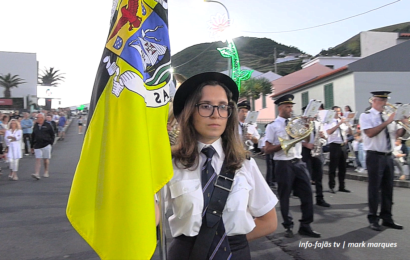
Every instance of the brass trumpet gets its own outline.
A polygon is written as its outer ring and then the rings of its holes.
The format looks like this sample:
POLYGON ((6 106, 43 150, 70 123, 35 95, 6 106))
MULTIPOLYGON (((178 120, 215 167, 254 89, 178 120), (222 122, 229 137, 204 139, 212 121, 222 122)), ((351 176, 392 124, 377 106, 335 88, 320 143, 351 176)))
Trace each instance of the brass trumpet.
POLYGON ((289 150, 293 147, 299 142, 303 140, 309 136, 313 130, 314 126, 314 123, 312 122, 309 123, 309 127, 306 127, 307 123, 305 119, 299 116, 300 117, 295 117, 290 120, 285 129, 288 135, 295 139, 286 139, 279 137, 278 137, 282 150, 286 153, 284 154, 288 155, 289 150))

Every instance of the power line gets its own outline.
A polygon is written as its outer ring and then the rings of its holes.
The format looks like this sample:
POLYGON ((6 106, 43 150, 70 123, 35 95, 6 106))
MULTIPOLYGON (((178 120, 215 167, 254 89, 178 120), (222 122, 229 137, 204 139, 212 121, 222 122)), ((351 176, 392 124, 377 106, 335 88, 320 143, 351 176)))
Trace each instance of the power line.
POLYGON ((367 11, 362 13, 345 18, 331 22, 314 26, 310 27, 303 28, 291 30, 283 31, 270 32, 264 31, 266 32, 247 31, 242 31, 240 32, 255 33, 283 33, 294 32, 298 31, 307 30, 311 29, 328 25, 336 23, 343 21, 360 16, 377 10, 383 8, 401 1, 402 0, 398 0, 384 5, 367 11))
POLYGON ((210 46, 194 57, 186 62, 177 66, 173 67, 174 69, 182 66, 190 62, 195 59, 213 46, 215 42, 214 42, 210 44, 210 46))

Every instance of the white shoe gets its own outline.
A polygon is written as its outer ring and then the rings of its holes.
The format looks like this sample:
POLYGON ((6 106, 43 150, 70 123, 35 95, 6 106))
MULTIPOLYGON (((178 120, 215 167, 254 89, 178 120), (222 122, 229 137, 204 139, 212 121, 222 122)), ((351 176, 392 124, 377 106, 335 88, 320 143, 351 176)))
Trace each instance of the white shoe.
POLYGON ((45 172, 43 176, 43 177, 48 178, 49 177, 49 173, 47 172, 45 172))
POLYGON ((367 173, 367 170, 366 170, 362 168, 362 169, 359 170, 358 173, 367 173))
POLYGON ((40 180, 40 176, 36 174, 32 174, 31 176, 37 180, 40 180))

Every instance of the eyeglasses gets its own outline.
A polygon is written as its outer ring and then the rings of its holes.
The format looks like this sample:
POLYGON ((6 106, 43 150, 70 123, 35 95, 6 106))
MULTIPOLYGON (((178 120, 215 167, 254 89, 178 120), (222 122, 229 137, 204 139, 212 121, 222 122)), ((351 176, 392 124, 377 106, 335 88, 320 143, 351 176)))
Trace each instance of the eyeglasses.
POLYGON ((223 105, 215 106, 211 105, 207 103, 201 103, 194 105, 197 107, 199 115, 203 117, 210 117, 213 115, 215 107, 217 109, 218 113, 221 118, 229 118, 232 113, 232 107, 229 106, 224 104, 223 105))

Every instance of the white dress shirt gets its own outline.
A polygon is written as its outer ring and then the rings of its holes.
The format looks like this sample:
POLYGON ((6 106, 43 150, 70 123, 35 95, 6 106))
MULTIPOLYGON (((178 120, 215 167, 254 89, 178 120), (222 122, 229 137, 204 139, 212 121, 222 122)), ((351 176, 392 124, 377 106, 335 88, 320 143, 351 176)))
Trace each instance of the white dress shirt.
MULTIPOLYGON (((230 236, 249 233, 255 228, 254 217, 260 217, 264 215, 274 208, 278 201, 276 197, 268 186, 261 173, 255 161, 253 159, 244 161, 242 168, 236 171, 232 188, 223 211, 223 220, 227 234, 230 236)), ((178 168, 174 160, 173 165, 174 173, 173 177, 165 187, 165 205, 167 209, 172 207, 173 213, 168 219, 173 238, 180 235, 191 236, 196 236, 200 229, 202 223, 203 197, 201 182, 201 169, 207 157, 200 151, 208 145, 198 142, 198 150, 200 154, 199 165, 196 169, 189 170, 182 167, 178 168)), ((225 157, 222 146, 222 140, 218 139, 212 145, 216 151, 212 159, 212 166, 219 175, 225 157)))
MULTIPOLYGON (((399 128, 395 122, 393 122, 387 126, 389 134, 391 144, 391 148, 389 151, 387 148, 387 141, 386 134, 384 129, 377 135, 371 138, 366 135, 364 130, 376 127, 382 123, 380 116, 380 112, 373 108, 372 108, 366 113, 362 113, 360 116, 360 126, 362 130, 363 146, 363 150, 368 150, 382 152, 392 152, 395 144, 396 132, 399 128)), ((387 117, 383 116, 383 118, 386 122, 387 117)))
MULTIPOLYGON (((260 139, 260 135, 255 125, 252 124, 248 124, 247 132, 251 134, 259 140, 260 139)), ((243 138, 242 127, 242 123, 240 123, 239 130, 239 134, 241 138, 242 141, 243 138)))
MULTIPOLYGON (((328 143, 335 143, 339 144, 346 143, 347 141, 347 132, 349 128, 346 124, 345 125, 344 123, 339 126, 339 129, 336 129, 332 134, 328 134, 328 143), (343 134, 343 138, 342 140, 342 136, 343 134)), ((339 121, 336 119, 332 119, 334 120, 330 123, 324 125, 324 131, 326 131, 334 127, 338 124, 339 121)))
MULTIPOLYGON (((285 128, 286 123, 285 122, 286 119, 279 116, 276 119, 273 123, 269 124, 266 130, 266 141, 267 141, 273 145, 279 145, 280 143, 278 137, 289 140, 290 138, 288 134, 286 133, 285 128)), ((287 156, 283 150, 274 153, 274 160, 290 160, 296 158, 302 158, 301 154, 302 146, 300 142, 298 142, 294 147, 290 148, 287 156)))

